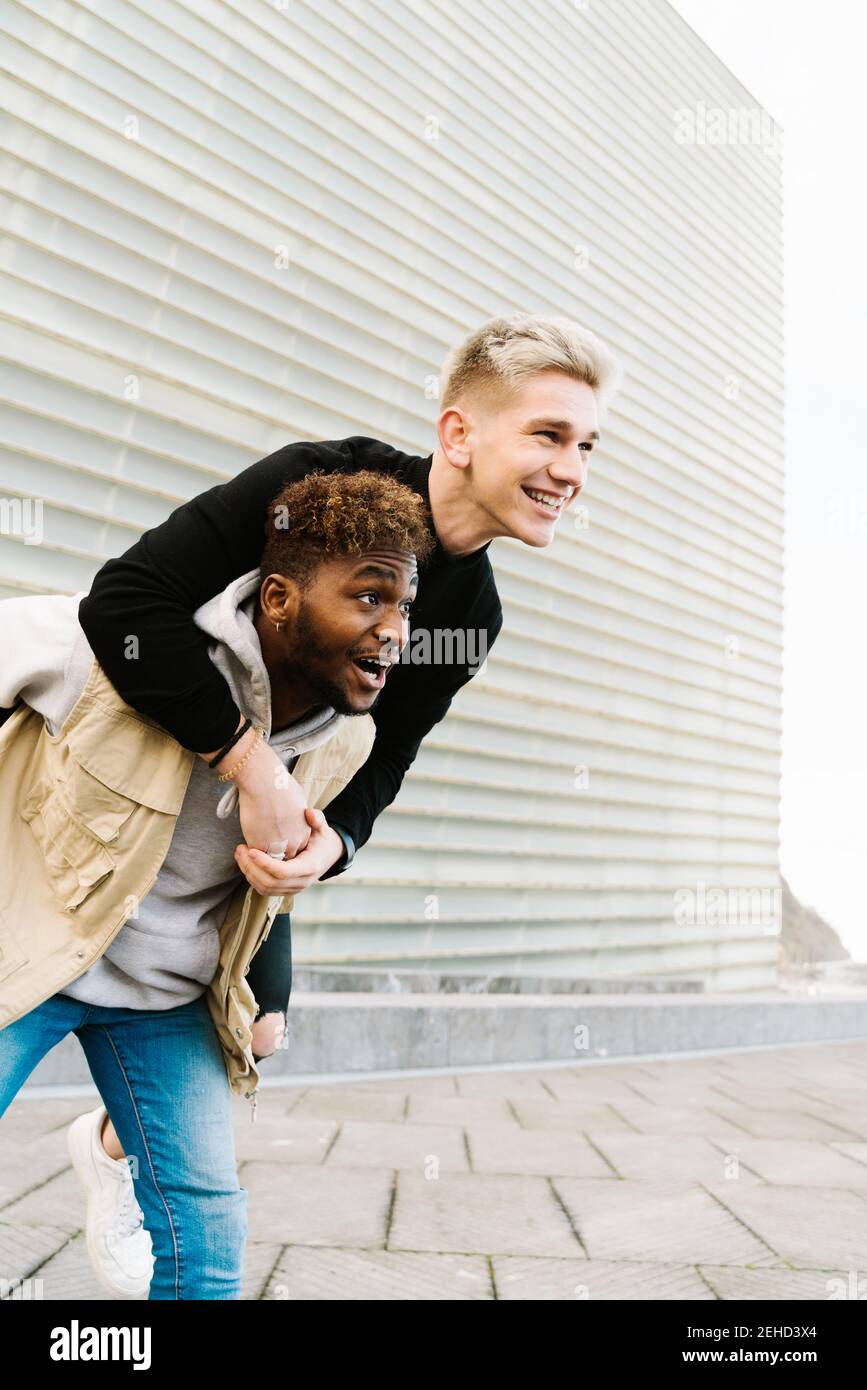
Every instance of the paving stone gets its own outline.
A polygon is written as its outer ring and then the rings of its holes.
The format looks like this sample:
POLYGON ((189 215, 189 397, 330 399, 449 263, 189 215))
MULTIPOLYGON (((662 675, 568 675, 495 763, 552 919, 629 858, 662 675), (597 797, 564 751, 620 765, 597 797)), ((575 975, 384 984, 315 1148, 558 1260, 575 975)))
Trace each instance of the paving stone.
POLYGON ((270 1241, 257 1241, 248 1239, 245 1250, 244 1267, 241 1298, 247 1301, 254 1301, 263 1298, 272 1273, 281 1257, 284 1248, 281 1244, 270 1241))
MULTIPOLYGON (((731 1144, 731 1151, 764 1181, 780 1185, 808 1184, 826 1187, 861 1187, 867 1189, 867 1163, 859 1163, 825 1142, 808 1140, 747 1138, 739 1139, 731 1144)), ((860 1146, 867 1152, 867 1145, 860 1146)))
POLYGON ((258 1118, 255 1124, 240 1125, 235 1127, 235 1150, 238 1163, 255 1160, 283 1163, 302 1163, 310 1165, 322 1162, 340 1127, 338 1120, 321 1117, 297 1119, 293 1116, 266 1120, 258 1118))
MULTIPOLYGON (((401 1092, 364 1092, 351 1088, 322 1087, 311 1088, 291 1110, 293 1119, 332 1118, 338 1120, 397 1122, 403 1121, 407 1107, 406 1096, 401 1092)), ((435 1098, 431 1103, 439 1103, 435 1098)))
POLYGON ((867 1118, 863 1106, 859 1109, 849 1106, 839 1104, 822 1108, 811 1102, 804 1112, 824 1121, 836 1131, 833 1142, 862 1143, 867 1142, 867 1118))
MULTIPOLYGON (((111 1294, 104 1290, 92 1273, 83 1236, 74 1239, 40 1269, 39 1274, 43 1282, 43 1297, 47 1300, 59 1300, 123 1302, 148 1302, 148 1291, 133 1299, 114 1299, 111 1294)), ((249 1242, 246 1250, 242 1299, 260 1299, 271 1272, 281 1253, 282 1246, 272 1244, 249 1242)))
POLYGON ((388 1240, 388 1249, 494 1254, 580 1255, 580 1246, 549 1182, 542 1178, 477 1174, 446 1174, 435 1180, 427 1180, 414 1174, 403 1173, 398 1175, 396 1197, 388 1240))
POLYGON ((830 1080, 819 1090, 811 1082, 805 1082, 801 1088, 802 1092, 812 1105, 817 1104, 834 1108, 840 1105, 858 1109, 863 1114, 867 1100, 867 1077, 860 1087, 835 1086, 830 1080))
POLYGON ((15 1281, 38 1277, 40 1267, 71 1239, 68 1232, 56 1226, 4 1221, 0 1215, 0 1279, 10 1285, 15 1281))
POLYGON ((786 1089, 803 1081, 803 1073, 796 1068, 784 1065, 775 1066, 762 1054, 755 1054, 751 1057, 719 1058, 708 1081, 719 1087, 738 1093, 741 1089, 746 1087, 786 1089))
MULTIPOLYGON (((546 1068, 537 1064, 515 1072, 483 1071, 262 1087, 255 1126, 246 1100, 233 1098, 235 1141, 250 1219, 243 1298, 434 1300, 488 1299, 496 1297, 528 1300, 645 1299, 826 1299, 867 1295, 867 1043, 853 1042, 702 1057, 546 1068), (726 1161, 739 1162, 739 1177, 725 1179, 726 1161)), ((0 1120, 0 1279, 43 1278, 43 1298, 101 1299, 84 1247, 85 1195, 70 1168, 64 1135, 71 1120, 97 1104, 97 1096, 17 1100, 0 1120)))
MULTIPOLYGON (((687 1183, 718 1182, 726 1179, 727 1167, 731 1166, 729 1145, 722 1139, 718 1146, 708 1138, 694 1135, 621 1134, 595 1134, 591 1131, 590 1138, 610 1165, 614 1175, 625 1179, 666 1183, 681 1179, 687 1183)), ((740 1167, 740 1178, 745 1181, 759 1181, 758 1176, 751 1176, 746 1170, 745 1157, 740 1167)))
POLYGON ((261 1126, 269 1122, 282 1120, 291 1115, 296 1107, 308 1092, 309 1088, 290 1091, 281 1087, 259 1090, 255 1124, 251 1118, 251 1108, 248 1100, 234 1096, 232 1102, 233 1120, 237 1131, 249 1129, 254 1134, 261 1126))
POLYGON ((73 1300, 77 1303, 85 1301, 116 1302, 132 1302, 147 1301, 147 1292, 137 1298, 126 1300, 117 1300, 98 1283, 88 1259, 84 1235, 80 1232, 39 1269, 39 1277, 43 1280, 45 1301, 73 1300))
POLYGON ((17 1100, 10 1105, 0 1118, 0 1144, 9 1137, 21 1139, 33 1139, 60 1131, 65 1131, 75 1118, 95 1107, 98 1097, 92 1101, 86 1097, 73 1099, 17 1100))
POLYGON ((271 1163, 250 1162, 241 1167, 241 1182, 248 1192, 248 1239, 286 1244, 331 1245, 384 1248, 388 1214, 395 1179, 391 1172, 295 1165, 288 1169, 271 1163))
MULTIPOLYGON (((635 1084, 609 1076, 604 1072, 586 1070, 583 1075, 568 1071, 551 1071, 540 1081, 545 1095, 569 1104, 592 1106, 636 1097, 635 1084)), ((529 1094, 527 1099, 534 1099, 529 1094)))
POLYGON ((583 1084, 598 1085, 627 1085, 636 1084, 653 1078, 652 1064, 644 1062, 638 1063, 626 1059, 603 1061, 579 1055, 579 1059, 574 1066, 558 1070, 558 1074, 570 1074, 583 1084))
POLYGON ((838 1151, 853 1160, 867 1165, 867 1143, 862 1142, 834 1141, 830 1141, 828 1146, 834 1150, 838 1151))
MULTIPOLYGON (((589 1258, 634 1260, 693 1265, 710 1259, 718 1263, 748 1264, 780 1263, 779 1256, 700 1186, 685 1183, 597 1182, 558 1177, 553 1184, 571 1216, 589 1258)), ((768 1191, 763 1185, 756 1185, 752 1190, 768 1191)))
MULTIPOLYGON (((347 1095, 377 1093, 389 1096, 399 1095, 404 1096, 414 1091, 421 1095, 458 1095, 458 1074, 436 1074, 429 1076, 408 1073, 392 1077, 378 1076, 366 1080, 362 1074, 357 1079, 320 1083, 299 1088, 298 1094, 314 1091, 318 1092, 326 1090, 333 1093, 347 1095)), ((282 1088, 274 1088, 274 1093, 279 1095, 282 1088)))
POLYGON ((707 1107, 713 1108, 725 1102, 725 1098, 716 1086, 702 1081, 694 1082, 685 1079, 680 1081, 650 1082, 635 1085, 631 1095, 623 1098, 624 1105, 644 1102, 648 1106, 688 1110, 693 1108, 700 1109, 707 1107))
MULTIPOLYGON (((734 1214, 790 1264, 800 1268, 840 1268, 863 1270, 867 1267, 867 1201, 851 1191, 819 1186, 777 1186, 762 1183, 757 1185, 730 1184, 709 1188, 734 1214)), ((720 1262, 717 1257, 711 1256, 710 1261, 720 1262)))
POLYGON ((718 1113, 719 1119, 755 1137, 788 1139, 843 1140, 861 1138, 859 1134, 849 1134, 841 1127, 803 1111, 787 1110, 762 1110, 720 1105, 718 1113))
MULTIPOLYGON (((457 1077, 457 1094, 462 1097, 491 1096, 498 1098, 524 1097, 550 1099, 550 1090, 556 1090, 555 1071, 543 1072, 495 1072, 462 1074, 457 1077)), ((567 1076, 559 1082, 573 1092, 576 1084, 573 1078, 567 1076)))
POLYGON ((348 1300, 379 1301, 463 1301, 494 1300, 487 1259, 478 1256, 347 1249, 322 1249, 295 1246, 286 1250, 263 1296, 267 1298, 332 1301, 348 1300))
POLYGON ((23 1195, 2 1208, 2 1219, 6 1222, 14 1222, 23 1225, 47 1225, 56 1227, 71 1235, 81 1230, 86 1216, 86 1198, 83 1188, 70 1166, 64 1171, 46 1181, 38 1183, 23 1195))
POLYGON ((62 1130, 25 1137, 11 1136, 0 1131, 0 1214, 12 1203, 34 1188, 70 1168, 70 1159, 66 1143, 66 1126, 62 1130))
POLYGON ((610 1086, 621 1087, 629 1087, 654 1078, 654 1074, 647 1064, 636 1064, 628 1062, 616 1063, 610 1062, 602 1065, 585 1061, 583 1065, 579 1064, 570 1068, 557 1069, 558 1074, 568 1074, 579 1079, 584 1085, 606 1087, 610 1086))
POLYGON ((522 1128, 532 1131, 562 1131, 577 1134, 593 1131, 608 1132, 635 1132, 619 1112, 620 1102, 617 1109, 601 1102, 593 1103, 542 1102, 526 1100, 515 1100, 511 1106, 522 1128))
POLYGON ((762 1048, 743 1053, 733 1052, 724 1054, 720 1053, 709 1061, 712 1072, 718 1076, 742 1077, 751 1084, 760 1085, 791 1076, 797 1073, 804 1074, 803 1068, 799 1068, 795 1054, 798 1049, 783 1050, 762 1048))
MULTIPOLYGON (((505 1123, 514 1122, 515 1116, 509 1102, 504 1098, 479 1096, 441 1097, 420 1097, 410 1096, 406 1117, 407 1123, 434 1125, 454 1125, 460 1127, 476 1122, 483 1123, 505 1123)), ((526 1102, 514 1101, 515 1108, 526 1102)))
POLYGON ((468 1172, 469 1164, 461 1130, 456 1127, 413 1124, 368 1124, 348 1120, 341 1127, 337 1140, 329 1151, 326 1161, 328 1167, 360 1167, 414 1171, 423 1174, 435 1164, 440 1171, 468 1172))
POLYGON ((473 1171, 479 1173, 527 1174, 544 1176, 563 1175, 606 1178, 616 1176, 611 1167, 582 1134, 571 1134, 555 1131, 525 1131, 514 1125, 469 1125, 465 1131, 470 1153, 473 1171))
MULTIPOLYGON (((812 1083, 821 1085, 830 1084, 837 1086, 854 1085, 863 1080, 863 1073, 853 1072, 850 1059, 853 1054, 835 1053, 825 1043, 806 1046, 753 1051, 727 1056, 719 1055, 715 1060, 715 1071, 721 1077, 735 1078, 747 1085, 797 1084, 802 1087, 812 1083)), ((863 1048, 863 1043, 851 1042, 846 1047, 863 1048)))
POLYGON ((236 1131, 247 1130, 254 1134, 263 1124, 273 1121, 279 1121, 292 1115, 294 1111, 311 1089, 306 1087, 295 1089, 279 1087, 259 1089, 255 1124, 251 1118, 251 1109, 250 1102, 243 1098, 233 1097, 232 1103, 233 1119, 236 1131))
POLYGON ((414 1093, 422 1095, 455 1095, 459 1093, 459 1076, 450 1074, 429 1076, 417 1075, 408 1075, 404 1077, 387 1078, 383 1077, 367 1081, 361 1080, 351 1082, 351 1089, 367 1092, 372 1091, 388 1094, 397 1093, 403 1095, 414 1093))
MULTIPOLYGON (((715 1101, 709 1103, 729 1109, 733 1107, 745 1107, 751 1110, 817 1113, 817 1101, 801 1086, 776 1083, 772 1086, 737 1086, 727 1082, 719 1082, 715 1101)), ((829 1109, 836 1108, 836 1102, 829 1102, 829 1109)), ((863 1096, 861 1110, 864 1116, 863 1096)))
POLYGON ((718 1058, 681 1058, 672 1055, 671 1058, 661 1058, 654 1062, 644 1062, 641 1070, 637 1070, 634 1078, 636 1087, 646 1083, 654 1083, 664 1086, 670 1081, 683 1076, 694 1084, 709 1084, 718 1078, 718 1058), (670 1064, 677 1061, 677 1069, 670 1064))
MULTIPOLYGON (((779 1269, 741 1269, 731 1266, 700 1265, 700 1271, 721 1300, 744 1301, 768 1301, 785 1300, 826 1301, 832 1292, 848 1291, 850 1287, 849 1277, 846 1271, 827 1271, 779 1269)), ((861 1293, 861 1297, 867 1295, 866 1286, 861 1293)), ((809 1320, 806 1316, 800 1320, 808 1324, 809 1320)))
MULTIPOLYGON (((818 1100, 812 1095, 800 1097, 799 1103, 803 1111, 849 1131, 863 1141, 867 1138, 867 1106, 864 1098, 858 1103, 831 1098, 830 1093, 825 1101, 818 1100)), ((864 1090, 867 1092, 867 1082, 864 1090)))
POLYGON ((706 1081, 717 1075, 717 1059, 691 1058, 673 1057, 669 1059, 660 1058, 642 1063, 640 1067, 635 1068, 636 1085, 646 1082, 664 1083, 678 1073, 694 1081, 698 1079, 706 1081), (678 1061, 677 1072, 671 1066, 671 1061, 678 1061))
POLYGON ((492 1260, 498 1300, 590 1301, 669 1300, 715 1301, 715 1296, 695 1269, 687 1265, 645 1264, 638 1262, 613 1262, 597 1260, 575 1260, 527 1259, 497 1256, 492 1260))
POLYGON ((720 1113, 709 1107, 699 1106, 680 1106, 655 1104, 634 1099, 630 1101, 619 1101, 612 1103, 612 1109, 624 1122, 623 1129, 643 1134, 708 1136, 711 1132, 735 1137, 748 1133, 745 1129, 721 1117, 720 1113))

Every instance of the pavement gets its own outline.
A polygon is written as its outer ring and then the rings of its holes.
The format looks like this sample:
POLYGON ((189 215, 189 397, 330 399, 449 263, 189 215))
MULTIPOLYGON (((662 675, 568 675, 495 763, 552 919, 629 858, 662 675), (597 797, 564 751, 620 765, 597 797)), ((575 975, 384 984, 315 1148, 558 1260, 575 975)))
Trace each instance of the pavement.
MULTIPOLYGON (((359 1079, 262 1087, 255 1126, 246 1100, 235 1101, 238 1174, 250 1197, 244 1299, 371 1300, 818 1300, 867 1297, 867 1041, 837 1041, 673 1057, 359 1079)), ((0 1280, 29 1280, 16 1296, 103 1300, 83 1249, 84 1194, 67 1160, 65 1129, 73 1118, 97 1103, 94 1095, 18 1098, 0 1121, 0 1280)))

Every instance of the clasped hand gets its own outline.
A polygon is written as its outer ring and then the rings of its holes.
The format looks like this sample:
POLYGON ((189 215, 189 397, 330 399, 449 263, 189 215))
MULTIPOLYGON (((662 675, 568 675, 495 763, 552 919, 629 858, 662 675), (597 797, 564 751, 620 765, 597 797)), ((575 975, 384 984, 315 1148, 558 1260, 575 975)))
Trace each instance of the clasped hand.
POLYGON ((262 895, 292 895, 310 886, 338 860, 344 849, 343 841, 328 824, 323 811, 307 806, 305 793, 270 748, 264 746, 249 762, 238 782, 240 822, 246 842, 235 849, 235 860, 250 885, 262 895), (283 850, 283 860, 269 855, 268 849, 283 850))

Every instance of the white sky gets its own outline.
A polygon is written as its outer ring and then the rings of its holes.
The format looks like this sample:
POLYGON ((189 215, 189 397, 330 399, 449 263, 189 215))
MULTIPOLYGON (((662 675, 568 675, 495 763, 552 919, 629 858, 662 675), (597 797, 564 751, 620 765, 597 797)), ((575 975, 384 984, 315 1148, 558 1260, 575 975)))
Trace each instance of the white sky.
POLYGON ((825 0, 821 6, 791 0, 671 0, 676 10, 782 126, 786 307, 787 526, 781 866, 795 893, 829 919, 854 957, 867 960, 867 568, 867 154, 867 71, 867 9, 862 0, 825 0))

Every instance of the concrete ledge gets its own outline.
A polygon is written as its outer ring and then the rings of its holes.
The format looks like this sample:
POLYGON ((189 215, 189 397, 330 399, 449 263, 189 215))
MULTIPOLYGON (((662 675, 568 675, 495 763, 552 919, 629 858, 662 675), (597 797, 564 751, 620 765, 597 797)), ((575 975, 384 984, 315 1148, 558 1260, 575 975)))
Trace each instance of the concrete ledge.
POLYGON ((344 971, 329 967, 300 966, 293 972, 293 1001, 296 993, 319 992, 357 993, 362 992, 425 994, 429 993, 510 994, 625 994, 648 993, 659 994, 704 992, 704 981, 698 977, 593 975, 584 977, 523 975, 519 976, 427 971, 393 970, 376 967, 353 967, 344 971))
MULTIPOLYGON (((867 999, 790 998, 771 993, 750 996, 691 994, 586 995, 566 1001, 562 995, 402 994, 293 993, 289 1017, 288 1046, 261 1064, 262 1078, 424 1068, 625 1057, 654 1053, 676 1056, 680 1052, 799 1042, 867 1039, 867 999)), ((89 1081, 85 1055, 71 1034, 38 1065, 27 1082, 29 1087, 89 1081)))

